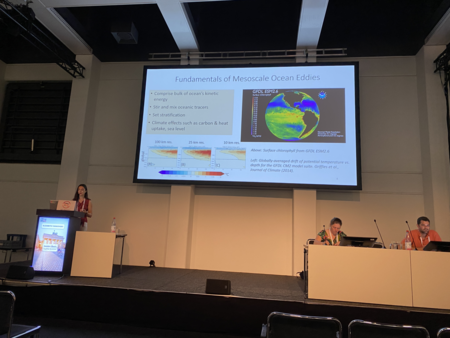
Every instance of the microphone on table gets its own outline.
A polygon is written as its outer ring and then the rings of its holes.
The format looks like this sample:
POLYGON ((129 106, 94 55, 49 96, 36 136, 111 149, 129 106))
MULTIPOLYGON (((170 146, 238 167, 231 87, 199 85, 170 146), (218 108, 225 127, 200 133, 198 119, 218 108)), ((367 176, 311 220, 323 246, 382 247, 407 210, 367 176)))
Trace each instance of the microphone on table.
POLYGON ((406 223, 408 227, 410 235, 411 238, 415 248, 415 250, 418 250, 413 237, 408 221, 406 221, 406 223))
POLYGON ((386 248, 385 244, 380 231, 376 221, 376 219, 374 219, 374 221, 376 225, 378 231, 382 242, 383 243, 383 247, 386 248))

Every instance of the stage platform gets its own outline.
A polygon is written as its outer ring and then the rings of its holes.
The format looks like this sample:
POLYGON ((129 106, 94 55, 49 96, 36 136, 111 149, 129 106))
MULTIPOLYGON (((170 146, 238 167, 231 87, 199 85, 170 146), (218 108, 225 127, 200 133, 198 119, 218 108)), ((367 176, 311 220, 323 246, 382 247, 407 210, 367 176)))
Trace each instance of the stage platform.
MULTIPOLYGON (((199 270, 124 266, 122 273, 110 279, 73 277, 67 276, 60 278, 38 276, 29 281, 7 280, 5 277, 9 264, 0 264, 0 277, 2 277, 2 290, 11 290, 17 295, 16 314, 22 317, 43 317, 109 323, 174 330, 221 333, 259 337, 261 330, 261 325, 266 322, 267 316, 274 311, 311 315, 335 317, 341 321, 346 337, 346 327, 351 320, 358 319, 400 324, 412 324, 425 326, 433 338, 441 327, 450 326, 450 311, 352 303, 319 301, 305 298, 304 281, 298 277, 199 270), (222 279, 231 281, 231 295, 205 295, 206 279, 222 279)), ((334 288, 331 280, 329 288, 334 288)))
POLYGON ((304 282, 299 278, 288 276, 283 276, 213 271, 181 269, 151 267, 144 267, 124 266, 122 274, 114 274, 114 279, 102 278, 74 277, 66 276, 61 279, 49 277, 36 277, 30 282, 48 284, 49 279, 53 285, 70 285, 126 289, 144 291, 167 292, 189 294, 205 294, 206 279, 223 279, 231 281, 231 296, 242 297, 246 298, 303 302, 305 298, 304 289, 304 282))

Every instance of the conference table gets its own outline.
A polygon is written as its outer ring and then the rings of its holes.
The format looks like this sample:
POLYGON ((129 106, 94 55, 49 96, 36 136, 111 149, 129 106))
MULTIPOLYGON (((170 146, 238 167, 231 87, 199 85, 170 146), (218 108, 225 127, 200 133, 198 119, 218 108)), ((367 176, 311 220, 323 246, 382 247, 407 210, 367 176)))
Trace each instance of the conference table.
POLYGON ((450 253, 444 252, 435 252, 385 249, 377 248, 309 245, 307 249, 308 291, 308 298, 313 299, 376 304, 413 307, 444 309, 450 309, 450 293, 447 288, 450 280, 450 270, 447 266, 450 258, 450 253))

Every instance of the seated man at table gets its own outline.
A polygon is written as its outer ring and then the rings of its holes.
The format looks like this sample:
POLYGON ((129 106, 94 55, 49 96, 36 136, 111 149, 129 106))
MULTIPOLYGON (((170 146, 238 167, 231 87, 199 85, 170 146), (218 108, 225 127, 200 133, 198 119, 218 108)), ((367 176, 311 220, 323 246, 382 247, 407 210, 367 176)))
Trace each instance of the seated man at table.
POLYGON ((341 231, 340 230, 342 226, 342 220, 336 217, 330 221, 330 227, 327 231, 325 229, 318 233, 318 234, 314 242, 314 244, 323 245, 330 245, 339 246, 340 242, 340 240, 343 236, 347 235, 341 231))
MULTIPOLYGON (((423 216, 418 218, 417 223, 418 230, 411 230, 411 244, 413 249, 417 248, 417 250, 421 250, 431 241, 442 241, 439 235, 436 231, 430 229, 430 221, 427 217, 423 216)), ((402 240, 403 248, 405 243, 405 239, 402 240)))

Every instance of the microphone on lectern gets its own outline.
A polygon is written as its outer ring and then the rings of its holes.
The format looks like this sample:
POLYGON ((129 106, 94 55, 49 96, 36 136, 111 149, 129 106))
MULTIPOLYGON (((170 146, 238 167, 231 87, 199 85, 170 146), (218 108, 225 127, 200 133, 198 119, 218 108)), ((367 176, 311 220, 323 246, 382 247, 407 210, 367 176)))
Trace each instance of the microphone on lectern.
POLYGON ((376 219, 374 219, 374 221, 376 225, 378 231, 382 242, 383 243, 383 247, 386 248, 385 244, 380 231, 376 221, 376 219))
POLYGON ((415 250, 418 250, 416 244, 415 244, 413 236, 408 222, 407 220, 406 223, 408 227, 410 235, 411 238, 415 248, 415 250))

